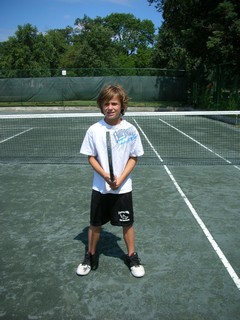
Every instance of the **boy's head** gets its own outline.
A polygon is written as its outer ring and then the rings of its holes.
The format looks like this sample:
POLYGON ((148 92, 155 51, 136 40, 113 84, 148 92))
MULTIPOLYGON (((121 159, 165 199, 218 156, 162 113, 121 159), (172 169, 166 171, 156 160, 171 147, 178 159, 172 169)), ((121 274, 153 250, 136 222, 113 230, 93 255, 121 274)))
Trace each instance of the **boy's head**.
POLYGON ((118 97, 121 103, 121 113, 123 116, 126 110, 127 110, 128 96, 120 85, 108 85, 104 87, 100 93, 97 100, 97 104, 103 114, 103 107, 104 103, 108 102, 114 97, 118 97))

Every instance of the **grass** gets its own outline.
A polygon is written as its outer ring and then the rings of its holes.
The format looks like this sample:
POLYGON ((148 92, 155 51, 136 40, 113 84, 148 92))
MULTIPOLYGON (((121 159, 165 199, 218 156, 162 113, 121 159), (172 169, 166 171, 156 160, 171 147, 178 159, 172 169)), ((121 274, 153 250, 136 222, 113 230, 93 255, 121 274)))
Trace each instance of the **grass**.
MULTIPOLYGON (((3 107, 36 107, 80 107, 78 108, 85 107, 94 107, 98 108, 95 101, 62 101, 40 102, 23 102, 19 101, 21 102, 0 102, 0 108, 3 107)), ((136 107, 143 108, 150 107, 157 108, 178 107, 182 106, 182 103, 175 101, 130 101, 128 105, 130 107, 136 107)))

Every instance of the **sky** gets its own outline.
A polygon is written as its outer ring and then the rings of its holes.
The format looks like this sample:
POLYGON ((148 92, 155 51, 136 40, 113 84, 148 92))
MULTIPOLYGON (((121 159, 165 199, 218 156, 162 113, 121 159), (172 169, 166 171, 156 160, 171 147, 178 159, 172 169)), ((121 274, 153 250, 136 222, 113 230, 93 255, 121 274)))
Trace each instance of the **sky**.
POLYGON ((39 32, 45 32, 52 29, 62 29, 68 26, 74 27, 74 23, 77 18, 81 18, 85 15, 93 19, 97 17, 105 17, 112 13, 129 13, 142 20, 147 19, 152 20, 156 29, 160 27, 162 19, 160 14, 152 4, 150 7, 147 0, 1 0, 0 9, 0 42, 6 41, 9 36, 13 36, 18 29, 18 25, 22 26, 28 23, 37 28, 39 32))

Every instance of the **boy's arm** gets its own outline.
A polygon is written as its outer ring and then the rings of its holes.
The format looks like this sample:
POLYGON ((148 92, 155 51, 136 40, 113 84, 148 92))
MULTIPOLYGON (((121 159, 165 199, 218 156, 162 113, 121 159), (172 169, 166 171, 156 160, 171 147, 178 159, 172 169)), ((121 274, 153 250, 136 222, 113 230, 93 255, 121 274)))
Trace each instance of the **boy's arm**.
POLYGON ((137 157, 130 157, 121 175, 122 176, 117 177, 117 178, 115 182, 115 189, 119 188, 120 186, 127 177, 132 171, 133 170, 137 163, 137 157))
POLYGON ((106 176, 108 175, 103 169, 97 160, 95 156, 88 156, 88 160, 90 164, 97 173, 99 174, 105 179, 106 176))
POLYGON ((95 156, 88 156, 88 160, 93 169, 100 175, 102 176, 105 181, 109 184, 112 183, 111 180, 110 175, 109 173, 104 171, 104 170, 101 166, 97 160, 95 156))

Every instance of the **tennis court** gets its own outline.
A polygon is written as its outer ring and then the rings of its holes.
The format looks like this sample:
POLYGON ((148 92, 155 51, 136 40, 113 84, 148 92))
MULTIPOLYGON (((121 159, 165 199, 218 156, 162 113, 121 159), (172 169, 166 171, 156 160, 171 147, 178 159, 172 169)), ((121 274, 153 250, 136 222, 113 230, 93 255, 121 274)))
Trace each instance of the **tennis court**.
POLYGON ((141 135, 145 153, 133 173, 136 240, 136 249, 146 270, 146 276, 138 280, 132 276, 122 260, 125 249, 121 228, 105 225, 99 245, 100 260, 98 269, 85 277, 78 277, 75 272, 78 265, 82 260, 87 237, 92 170, 79 154, 82 137, 90 124, 98 119, 99 115, 55 114, 0 115, 0 127, 1 263, 1 296, 0 315, 1 319, 117 319, 238 320, 240 313, 240 258, 238 246, 240 239, 239 201, 240 197, 240 138, 239 115, 233 112, 227 116, 224 112, 220 114, 166 114, 129 114, 129 121, 133 121, 141 135))

